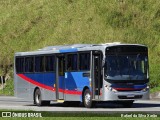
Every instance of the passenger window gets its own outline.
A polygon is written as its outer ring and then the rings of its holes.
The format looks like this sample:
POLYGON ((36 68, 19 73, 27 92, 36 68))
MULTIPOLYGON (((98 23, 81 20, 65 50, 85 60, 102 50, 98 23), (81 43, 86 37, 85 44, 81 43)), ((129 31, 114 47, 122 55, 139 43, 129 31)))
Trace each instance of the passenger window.
POLYGON ((23 73, 24 71, 24 58, 16 58, 16 72, 19 73, 23 73))
POLYGON ((55 57, 53 56, 46 56, 45 59, 45 68, 46 72, 51 72, 55 71, 55 57))
POLYGON ((82 70, 90 70, 90 53, 80 53, 79 56, 79 69, 82 70))
POLYGON ((76 71, 77 69, 77 54, 68 54, 67 57, 67 71, 76 71))
POLYGON ((43 72, 44 70, 44 56, 36 56, 35 59, 35 72, 43 72))
POLYGON ((25 60, 25 72, 34 72, 34 58, 32 57, 26 57, 25 60))

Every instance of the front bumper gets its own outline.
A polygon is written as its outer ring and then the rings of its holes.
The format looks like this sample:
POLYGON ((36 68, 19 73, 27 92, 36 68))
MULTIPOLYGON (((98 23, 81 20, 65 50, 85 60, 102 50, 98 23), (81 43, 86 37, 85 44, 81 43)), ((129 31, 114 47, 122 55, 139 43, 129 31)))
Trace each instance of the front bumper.
POLYGON ((116 100, 114 101, 121 100, 148 100, 149 98, 149 90, 145 91, 146 92, 142 91, 126 91, 120 92, 122 91, 115 91, 117 92, 107 90, 106 92, 105 90, 103 97, 102 96, 103 101, 111 101, 116 100))

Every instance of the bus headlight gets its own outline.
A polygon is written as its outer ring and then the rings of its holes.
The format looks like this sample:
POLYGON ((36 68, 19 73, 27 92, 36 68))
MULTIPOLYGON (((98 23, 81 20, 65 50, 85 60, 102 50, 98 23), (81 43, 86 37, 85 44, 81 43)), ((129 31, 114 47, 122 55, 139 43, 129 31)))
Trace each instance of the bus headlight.
POLYGON ((117 90, 111 87, 106 85, 105 88, 106 86, 107 90, 114 92, 117 92, 117 90))
POLYGON ((117 92, 117 90, 113 88, 112 89, 113 92, 117 92))
POLYGON ((143 89, 141 90, 144 92, 145 92, 149 90, 149 86, 148 86, 143 89))

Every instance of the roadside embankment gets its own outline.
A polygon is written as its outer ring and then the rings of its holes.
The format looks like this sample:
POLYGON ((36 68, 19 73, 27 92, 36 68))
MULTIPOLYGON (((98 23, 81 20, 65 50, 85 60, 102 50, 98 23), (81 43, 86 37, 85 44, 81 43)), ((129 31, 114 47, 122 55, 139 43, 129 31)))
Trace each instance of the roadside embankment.
POLYGON ((160 100, 160 91, 153 93, 150 94, 150 99, 156 100, 160 100))

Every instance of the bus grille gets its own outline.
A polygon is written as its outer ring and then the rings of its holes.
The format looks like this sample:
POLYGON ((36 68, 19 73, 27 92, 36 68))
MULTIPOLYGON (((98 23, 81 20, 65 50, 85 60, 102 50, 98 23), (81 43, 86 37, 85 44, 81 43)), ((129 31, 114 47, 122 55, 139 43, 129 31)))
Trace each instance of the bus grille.
POLYGON ((137 91, 141 91, 143 89, 136 89, 134 90, 116 90, 119 92, 130 92, 137 91))
POLYGON ((142 95, 136 95, 133 97, 129 97, 122 95, 118 96, 119 99, 138 99, 142 98, 142 95))

